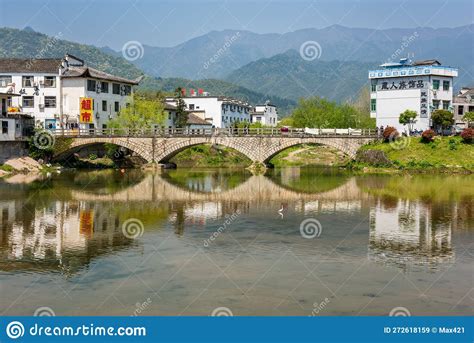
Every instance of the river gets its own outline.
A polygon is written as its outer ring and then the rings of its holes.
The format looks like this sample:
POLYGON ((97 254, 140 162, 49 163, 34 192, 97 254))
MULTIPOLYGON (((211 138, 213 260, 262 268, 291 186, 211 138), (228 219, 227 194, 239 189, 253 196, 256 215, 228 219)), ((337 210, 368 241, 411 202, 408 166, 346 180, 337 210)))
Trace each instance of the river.
POLYGON ((271 169, 266 176, 255 176, 242 169, 182 169, 152 173, 138 170, 114 171, 72 171, 42 177, 28 183, 0 179, 0 312, 4 315, 30 315, 43 308, 57 315, 209 315, 213 314, 254 315, 387 315, 394 310, 416 315, 473 315, 474 176, 464 175, 357 175, 332 169, 310 168, 271 169))

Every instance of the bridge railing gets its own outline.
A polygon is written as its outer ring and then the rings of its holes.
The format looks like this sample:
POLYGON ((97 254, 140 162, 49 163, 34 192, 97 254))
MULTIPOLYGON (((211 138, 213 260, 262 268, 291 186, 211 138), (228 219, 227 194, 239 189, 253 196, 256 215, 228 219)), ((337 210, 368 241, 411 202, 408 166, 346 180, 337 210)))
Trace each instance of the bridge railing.
POLYGON ((217 128, 201 129, 173 128, 165 129, 161 128, 153 129, 125 129, 109 128, 101 129, 96 128, 92 129, 63 129, 49 130, 54 136, 77 137, 165 137, 200 136, 217 137, 240 136, 266 136, 271 137, 275 136, 286 137, 332 137, 336 136, 355 137, 375 137, 379 134, 376 129, 324 129, 280 128, 217 128))

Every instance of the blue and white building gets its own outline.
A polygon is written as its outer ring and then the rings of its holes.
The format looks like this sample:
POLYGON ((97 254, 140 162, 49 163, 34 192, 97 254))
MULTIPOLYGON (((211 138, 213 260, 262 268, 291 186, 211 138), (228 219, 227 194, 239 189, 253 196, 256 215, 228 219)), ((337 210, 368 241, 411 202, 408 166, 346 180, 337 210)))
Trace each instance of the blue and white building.
POLYGON ((371 117, 376 119, 376 125, 386 127, 391 125, 401 132, 409 129, 398 122, 401 113, 408 109, 418 112, 418 116, 413 127, 416 130, 426 130, 432 126, 431 115, 434 110, 439 109, 453 110, 453 79, 458 76, 458 70, 452 67, 444 66, 437 60, 428 60, 412 62, 405 58, 396 63, 386 63, 381 65, 379 69, 369 71, 369 78, 371 85, 371 117))

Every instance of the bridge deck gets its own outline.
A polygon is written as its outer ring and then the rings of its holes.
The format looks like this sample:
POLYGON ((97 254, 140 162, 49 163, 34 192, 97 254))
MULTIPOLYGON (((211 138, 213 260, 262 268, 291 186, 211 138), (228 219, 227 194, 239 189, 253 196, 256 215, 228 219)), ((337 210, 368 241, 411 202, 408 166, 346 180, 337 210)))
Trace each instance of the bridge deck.
POLYGON ((158 137, 162 138, 183 137, 259 137, 302 138, 320 137, 321 138, 327 137, 354 138, 373 138, 378 136, 377 130, 373 129, 297 129, 291 128, 287 129, 275 128, 241 128, 235 129, 231 128, 193 129, 146 129, 119 129, 109 128, 107 129, 78 129, 68 130, 60 129, 49 131, 52 135, 76 138, 85 137, 89 138, 98 137, 138 137, 149 138, 158 137))

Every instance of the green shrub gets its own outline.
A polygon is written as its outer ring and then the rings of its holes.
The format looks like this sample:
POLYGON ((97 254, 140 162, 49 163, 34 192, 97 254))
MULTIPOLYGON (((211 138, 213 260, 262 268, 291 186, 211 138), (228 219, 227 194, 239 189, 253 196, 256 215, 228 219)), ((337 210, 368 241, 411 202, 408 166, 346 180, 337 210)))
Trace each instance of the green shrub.
POLYGON ((452 150, 457 150, 457 147, 459 143, 458 142, 455 138, 450 138, 448 142, 449 149, 452 150))
POLYGON ((96 160, 97 159, 97 155, 95 154, 90 154, 89 157, 90 160, 96 160))

